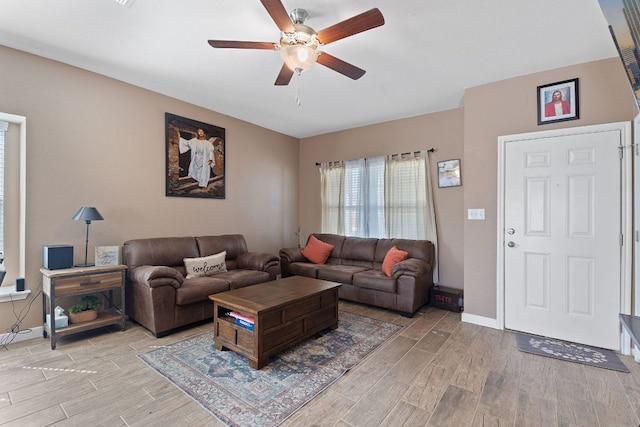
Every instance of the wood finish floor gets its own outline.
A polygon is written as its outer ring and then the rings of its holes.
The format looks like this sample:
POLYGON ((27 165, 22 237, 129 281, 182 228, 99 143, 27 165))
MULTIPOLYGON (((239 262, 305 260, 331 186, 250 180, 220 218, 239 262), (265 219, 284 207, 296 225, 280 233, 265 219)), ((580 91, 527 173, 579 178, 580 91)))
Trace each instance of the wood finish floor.
MULTIPOLYGON (((463 323, 458 314, 426 307, 411 320, 387 311, 341 301, 341 309, 404 325, 402 331, 287 420, 285 426, 571 426, 638 426, 640 422, 640 366, 630 357, 620 356, 632 373, 623 373, 522 353, 517 350, 515 334, 463 323)), ((124 332, 115 327, 60 339, 55 350, 50 350, 49 339, 38 339, 12 344, 0 351, 0 426, 219 426, 223 425, 198 404, 138 359, 136 354, 205 331, 211 323, 159 339, 138 325, 130 324, 124 332)))

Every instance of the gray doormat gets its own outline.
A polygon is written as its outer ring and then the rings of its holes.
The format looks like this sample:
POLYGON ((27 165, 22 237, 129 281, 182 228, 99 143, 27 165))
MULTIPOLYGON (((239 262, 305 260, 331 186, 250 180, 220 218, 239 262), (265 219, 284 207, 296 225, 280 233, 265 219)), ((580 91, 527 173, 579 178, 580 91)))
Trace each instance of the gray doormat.
POLYGON ((517 333, 517 346, 520 351, 577 363, 624 372, 630 372, 624 364, 613 351, 554 339, 517 333))

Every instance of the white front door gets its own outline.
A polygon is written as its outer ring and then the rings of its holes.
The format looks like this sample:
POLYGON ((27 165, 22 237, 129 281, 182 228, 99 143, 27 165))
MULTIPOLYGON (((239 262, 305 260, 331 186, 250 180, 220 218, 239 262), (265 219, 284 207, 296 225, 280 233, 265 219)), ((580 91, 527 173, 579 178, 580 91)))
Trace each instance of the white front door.
POLYGON ((621 136, 619 131, 598 131, 516 140, 506 142, 504 150, 504 317, 504 326, 509 329, 611 349, 620 349, 618 314, 621 310, 621 260, 622 256, 621 245, 621 136))

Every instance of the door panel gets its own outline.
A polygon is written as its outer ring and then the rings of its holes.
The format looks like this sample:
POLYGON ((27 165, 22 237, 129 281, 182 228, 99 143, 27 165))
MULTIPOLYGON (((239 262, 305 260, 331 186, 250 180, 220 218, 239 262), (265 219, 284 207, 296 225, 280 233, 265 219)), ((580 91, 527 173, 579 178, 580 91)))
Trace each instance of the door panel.
POLYGON ((621 162, 619 158, 620 132, 610 131, 512 141, 505 144, 505 229, 514 229, 514 234, 504 234, 505 304, 505 328, 601 347, 619 349, 618 316, 620 310, 621 276, 620 220, 621 216, 620 175, 621 162))

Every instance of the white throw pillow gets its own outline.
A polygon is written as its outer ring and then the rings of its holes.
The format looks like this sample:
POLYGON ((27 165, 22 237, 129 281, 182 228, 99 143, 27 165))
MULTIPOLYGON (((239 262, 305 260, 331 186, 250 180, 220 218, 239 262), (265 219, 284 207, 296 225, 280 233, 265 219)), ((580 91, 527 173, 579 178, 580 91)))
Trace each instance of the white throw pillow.
POLYGON ((226 251, 225 251, 205 257, 195 258, 183 258, 187 274, 186 278, 188 279, 197 277, 210 276, 227 271, 225 261, 226 255, 226 251))

